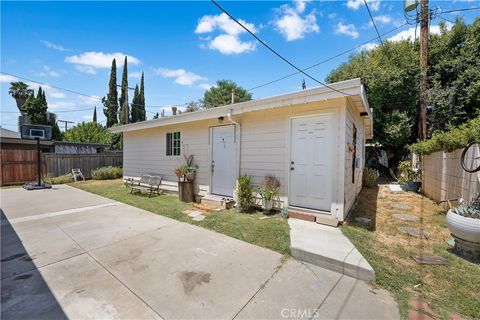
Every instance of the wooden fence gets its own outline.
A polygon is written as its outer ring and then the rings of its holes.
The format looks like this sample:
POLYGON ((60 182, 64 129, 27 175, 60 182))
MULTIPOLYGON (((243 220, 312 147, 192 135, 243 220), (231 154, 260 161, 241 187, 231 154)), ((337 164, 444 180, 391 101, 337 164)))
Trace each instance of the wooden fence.
MULTIPOLYGON (((22 184, 28 182, 35 181, 37 178, 37 150, 26 150, 4 149, 0 149, 0 186, 7 185, 22 184)), ((43 167, 41 172, 45 172, 45 158, 42 156, 43 167)))
POLYGON ((51 176, 57 176, 72 172, 72 168, 79 168, 87 179, 91 177, 91 171, 100 167, 113 166, 122 166, 123 162, 123 153, 100 153, 98 154, 84 154, 80 155, 72 154, 44 154, 46 163, 47 171, 51 176))
MULTIPOLYGON (((57 176, 70 173, 72 168, 80 168, 86 179, 91 178, 91 171, 98 168, 108 166, 122 166, 123 160, 123 156, 121 152, 116 153, 82 154, 83 155, 67 154, 63 155, 50 153, 44 153, 41 155, 42 165, 42 175, 48 174, 52 176, 57 176)), ((1 149, 0 157, 0 186, 20 184, 37 180, 37 154, 36 150, 1 149)))

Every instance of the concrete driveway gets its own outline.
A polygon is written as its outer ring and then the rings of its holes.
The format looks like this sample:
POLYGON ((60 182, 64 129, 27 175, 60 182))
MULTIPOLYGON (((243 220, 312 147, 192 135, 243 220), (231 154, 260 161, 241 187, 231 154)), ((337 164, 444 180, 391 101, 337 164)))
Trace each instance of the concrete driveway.
POLYGON ((131 319, 161 318, 166 319, 285 319, 289 318, 394 319, 399 318, 397 307, 390 295, 382 290, 374 290, 362 281, 292 259, 284 260, 280 254, 207 230, 160 216, 67 186, 55 186, 52 190, 28 191, 21 189, 1 190, 1 315, 2 319, 104 319, 108 318, 131 319))

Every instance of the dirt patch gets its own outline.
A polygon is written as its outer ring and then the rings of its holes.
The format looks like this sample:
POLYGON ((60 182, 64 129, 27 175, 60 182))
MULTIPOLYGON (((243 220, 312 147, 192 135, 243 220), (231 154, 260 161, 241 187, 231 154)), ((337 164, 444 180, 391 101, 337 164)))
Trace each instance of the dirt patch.
POLYGON ((182 282, 184 289, 185 293, 189 294, 193 291, 195 287, 203 284, 204 283, 209 283, 211 279, 211 273, 201 272, 188 271, 184 271, 180 273, 179 277, 182 282))

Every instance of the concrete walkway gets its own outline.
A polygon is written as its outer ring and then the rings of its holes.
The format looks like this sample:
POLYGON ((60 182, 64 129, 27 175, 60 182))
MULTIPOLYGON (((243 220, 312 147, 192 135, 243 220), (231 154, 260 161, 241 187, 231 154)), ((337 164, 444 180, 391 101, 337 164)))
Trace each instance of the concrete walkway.
POLYGON ((346 236, 343 235, 340 229, 306 221, 295 219, 289 219, 291 243, 291 251, 293 256, 303 261, 362 280, 375 280, 375 275, 374 270, 346 236))
POLYGON ((279 254, 208 230, 173 220, 122 204, 67 186, 55 186, 53 190, 27 191, 20 189, 1 190, 1 206, 3 210, 1 228, 1 319, 80 319, 91 318, 114 319, 280 319, 284 318, 355 319, 399 319, 396 303, 387 292, 370 288, 365 282, 290 258, 286 260, 279 254))

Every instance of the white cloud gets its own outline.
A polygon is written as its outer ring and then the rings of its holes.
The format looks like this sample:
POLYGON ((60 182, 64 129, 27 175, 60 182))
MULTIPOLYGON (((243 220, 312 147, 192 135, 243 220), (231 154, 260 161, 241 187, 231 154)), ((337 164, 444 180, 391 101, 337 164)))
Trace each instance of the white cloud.
POLYGON ((388 15, 378 15, 380 16, 375 16, 374 19, 376 23, 384 24, 388 24, 392 22, 392 18, 388 15))
POLYGON ((112 59, 116 59, 117 67, 122 66, 124 61, 125 56, 127 55, 128 63, 134 65, 138 65, 141 61, 135 57, 118 52, 116 53, 110 53, 96 52, 92 51, 90 52, 86 52, 78 55, 68 56, 65 58, 65 62, 69 63, 74 64, 76 69, 84 73, 91 74, 96 74, 96 69, 104 69, 111 68, 112 59))
POLYGON ((228 55, 233 54, 238 54, 255 50, 255 46, 254 42, 242 42, 237 36, 228 34, 222 34, 217 36, 209 42, 208 47, 212 49, 218 50, 220 53, 228 55))
POLYGON ((140 79, 141 77, 142 72, 138 72, 140 71, 136 72, 129 72, 128 75, 129 77, 137 79, 140 79))
POLYGON ((59 102, 49 103, 48 104, 48 108, 49 110, 54 112, 60 110, 71 110, 76 108, 77 106, 75 103, 66 101, 57 101, 59 102))
POLYGON ((49 66, 45 65, 43 67, 43 71, 35 73, 36 76, 42 76, 42 77, 46 76, 53 77, 60 77, 61 75, 59 72, 52 70, 49 66))
POLYGON ((19 81, 21 80, 13 76, 2 74, 0 74, 0 82, 3 83, 7 83, 19 81))
POLYGON ((208 83, 202 83, 198 85, 198 89, 199 88, 203 89, 208 90, 213 87, 215 86, 208 83))
MULTIPOLYGON (((216 50, 223 54, 229 55, 230 54, 238 54, 255 50, 256 44, 252 41, 242 41, 239 36, 247 32, 224 13, 217 15, 204 15, 199 21, 195 30, 195 34, 202 34, 211 33, 217 31, 221 33, 213 38, 209 36, 201 38, 201 40, 206 41, 207 45, 202 46, 211 49, 216 50)), ((257 32, 257 28, 253 23, 249 23, 239 18, 238 21, 255 34, 257 32)))
POLYGON ((192 72, 187 71, 183 69, 175 69, 159 68, 153 70, 154 74, 157 74, 167 78, 174 78, 174 82, 178 84, 185 85, 191 85, 199 81, 203 81, 207 80, 206 78, 196 74, 192 72))
POLYGON ((288 5, 284 5, 279 8, 282 14, 274 23, 275 27, 284 37, 288 41, 292 41, 304 38, 307 33, 317 33, 320 29, 316 21, 315 11, 313 10, 308 14, 302 16, 306 8, 307 1, 297 1, 295 3, 295 7, 288 5))
POLYGON ((336 26, 335 34, 343 34, 351 37, 355 39, 359 37, 359 33, 356 29, 356 27, 352 24, 344 24, 341 22, 339 22, 336 26))
POLYGON ((99 96, 85 97, 87 96, 77 95, 77 99, 79 104, 89 106, 93 106, 101 104, 101 99, 99 96))
MULTIPOLYGON (((353 10, 358 10, 360 6, 364 5, 364 1, 362 0, 348 0, 346 6, 347 4, 347 7, 353 10)), ((380 0, 367 0, 367 2, 371 11, 378 11, 380 8, 380 0)))
POLYGON ((63 98, 67 97, 66 96, 64 93, 60 92, 53 88, 49 88, 45 90, 47 95, 47 96, 58 99, 63 98))
POLYGON ((368 43, 363 45, 358 48, 358 51, 369 51, 374 49, 379 46, 378 45, 377 43, 368 43))
MULTIPOLYGON (((403 31, 402 31, 387 39, 388 40, 395 42, 397 42, 405 40, 414 41, 416 35, 417 39, 418 38, 420 34, 420 28, 418 27, 415 33, 415 27, 412 27, 408 29, 403 31)), ((438 25, 434 25, 430 26, 430 34, 440 34, 440 26, 438 25)), ((449 30, 453 27, 453 24, 449 22, 448 21, 445 25, 446 29, 449 30)))
POLYGON ((46 47, 60 51, 64 52, 66 51, 70 51, 70 49, 68 49, 58 44, 53 43, 49 41, 43 40, 41 40, 41 44, 42 42, 46 47))

